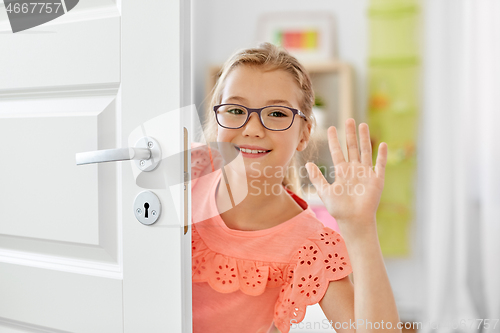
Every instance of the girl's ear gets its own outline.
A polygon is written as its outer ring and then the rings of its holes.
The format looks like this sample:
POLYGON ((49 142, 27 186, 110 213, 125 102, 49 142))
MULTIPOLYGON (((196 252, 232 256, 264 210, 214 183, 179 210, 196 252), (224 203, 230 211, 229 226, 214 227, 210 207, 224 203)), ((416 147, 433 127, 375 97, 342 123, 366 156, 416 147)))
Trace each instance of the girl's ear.
POLYGON ((301 132, 301 135, 299 143, 297 147, 297 151, 301 151, 305 149, 307 146, 310 138, 312 125, 310 121, 307 121, 301 132))

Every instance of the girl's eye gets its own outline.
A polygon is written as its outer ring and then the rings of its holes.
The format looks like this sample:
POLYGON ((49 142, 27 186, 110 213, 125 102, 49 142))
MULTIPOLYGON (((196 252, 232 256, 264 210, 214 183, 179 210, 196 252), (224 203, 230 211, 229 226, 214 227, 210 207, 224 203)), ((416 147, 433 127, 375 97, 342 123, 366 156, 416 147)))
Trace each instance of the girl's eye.
POLYGON ((245 111, 240 109, 230 109, 226 112, 233 114, 245 114, 245 111))
POLYGON ((263 111, 267 118, 282 118, 293 117, 293 115, 292 111, 288 109, 283 107, 278 107, 272 106, 268 108, 267 108, 263 111))
POLYGON ((284 117, 288 116, 284 113, 280 111, 273 111, 269 113, 269 116, 274 117, 284 117))

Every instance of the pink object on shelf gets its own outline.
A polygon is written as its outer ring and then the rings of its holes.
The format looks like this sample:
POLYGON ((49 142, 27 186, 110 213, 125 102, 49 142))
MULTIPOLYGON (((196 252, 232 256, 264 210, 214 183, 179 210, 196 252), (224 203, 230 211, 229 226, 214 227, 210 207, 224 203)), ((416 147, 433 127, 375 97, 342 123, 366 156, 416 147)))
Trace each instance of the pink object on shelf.
POLYGON ((334 217, 332 217, 324 206, 316 205, 310 205, 311 208, 315 214, 318 220, 319 220, 323 223, 325 227, 328 227, 337 232, 340 234, 340 231, 337 223, 334 217))

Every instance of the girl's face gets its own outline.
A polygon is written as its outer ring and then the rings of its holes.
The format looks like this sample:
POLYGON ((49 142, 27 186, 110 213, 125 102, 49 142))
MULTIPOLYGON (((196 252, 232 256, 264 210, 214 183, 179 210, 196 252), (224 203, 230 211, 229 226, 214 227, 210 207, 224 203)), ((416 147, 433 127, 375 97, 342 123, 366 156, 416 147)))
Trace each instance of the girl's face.
MULTIPOLYGON (((252 113, 247 123, 240 129, 226 129, 218 125, 217 142, 229 142, 237 147, 254 146, 270 151, 269 153, 250 156, 246 153, 242 153, 247 176, 254 178, 270 178, 280 172, 283 177, 286 173, 286 167, 296 151, 302 151, 307 146, 310 130, 310 124, 300 117, 296 115, 291 127, 283 131, 272 131, 263 127, 256 113, 252 113)), ((300 89, 291 75, 283 70, 264 71, 261 67, 241 65, 232 70, 227 77, 222 94, 221 104, 230 103, 240 104, 250 108, 258 108, 270 105, 281 105, 299 109, 299 99, 301 95, 300 89)))

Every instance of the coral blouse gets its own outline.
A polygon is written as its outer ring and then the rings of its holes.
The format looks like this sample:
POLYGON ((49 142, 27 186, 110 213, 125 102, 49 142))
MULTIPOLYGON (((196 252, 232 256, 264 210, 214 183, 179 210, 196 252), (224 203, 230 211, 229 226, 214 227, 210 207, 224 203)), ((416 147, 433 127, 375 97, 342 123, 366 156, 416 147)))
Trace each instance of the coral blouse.
POLYGON ((222 175, 220 167, 222 159, 217 151, 195 142, 191 153, 192 163, 192 258, 193 332, 198 333, 238 332, 243 333, 267 333, 273 324, 283 333, 289 332, 291 324, 301 322, 304 318, 307 306, 318 303, 324 295, 330 282, 343 278, 352 272, 351 266, 344 241, 341 235, 321 223, 305 201, 292 192, 285 188, 290 196, 303 208, 302 212, 290 219, 272 228, 253 231, 229 229, 218 213, 215 197, 216 190, 222 175))

